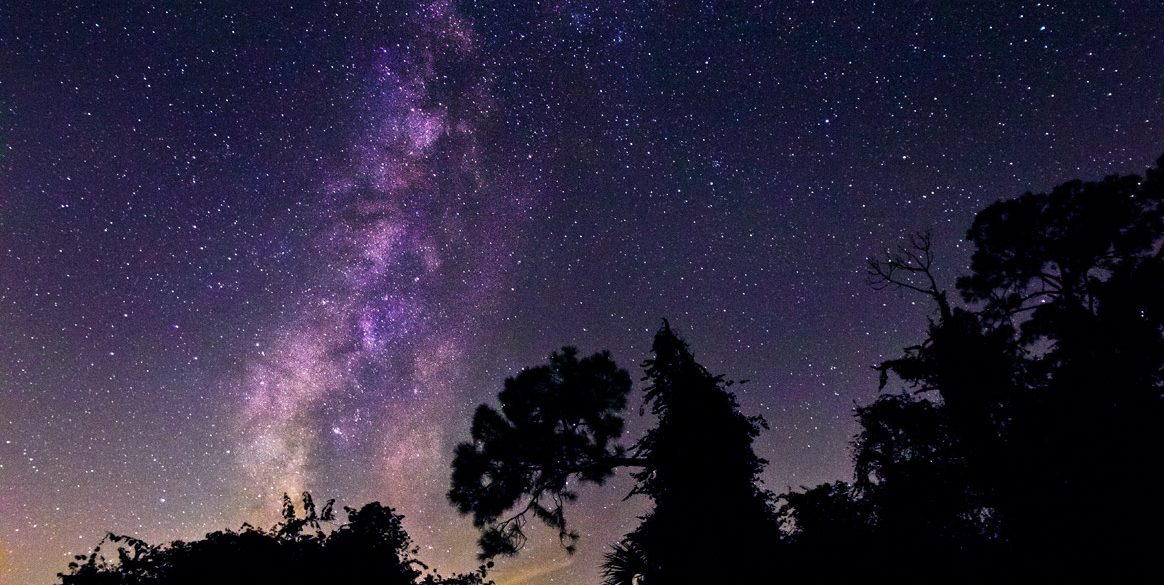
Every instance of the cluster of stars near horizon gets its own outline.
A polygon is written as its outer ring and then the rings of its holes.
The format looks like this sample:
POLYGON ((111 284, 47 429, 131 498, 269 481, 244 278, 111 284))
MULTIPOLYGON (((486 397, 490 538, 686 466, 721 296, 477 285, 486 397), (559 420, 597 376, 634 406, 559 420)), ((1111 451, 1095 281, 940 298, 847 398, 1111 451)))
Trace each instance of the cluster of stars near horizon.
MULTIPOLYGON (((662 317, 669 317, 710 370, 753 381, 739 389, 743 410, 765 416, 773 427, 758 442, 772 490, 848 478, 852 406, 873 398, 877 383, 869 365, 918 340, 928 308, 918 299, 868 289, 863 260, 913 230, 931 228, 947 283, 969 254, 959 241, 974 212, 989 202, 1072 179, 1142 171, 1164 150, 1163 6, 1156 2, 1018 2, 1008 5, 894 6, 877 3, 567 2, 510 6, 467 0, 241 6, 16 2, 0 14, 0 51, 8 56, 0 82, 0 508, 0 583, 44 583, 109 530, 161 541, 272 518, 279 493, 304 489, 351 506, 377 499, 400 509, 425 561, 446 572, 474 567, 473 531, 444 501, 451 447, 465 437, 473 408, 496 394, 504 377, 569 343, 586 352, 607 349, 633 372, 662 317)), ((497 568, 499 582, 596 582, 602 551, 635 523, 636 504, 623 502, 625 480, 589 493, 570 512, 583 534, 578 555, 567 557, 550 538, 497 568)), ((643 426, 631 408, 631 437, 643 426)))

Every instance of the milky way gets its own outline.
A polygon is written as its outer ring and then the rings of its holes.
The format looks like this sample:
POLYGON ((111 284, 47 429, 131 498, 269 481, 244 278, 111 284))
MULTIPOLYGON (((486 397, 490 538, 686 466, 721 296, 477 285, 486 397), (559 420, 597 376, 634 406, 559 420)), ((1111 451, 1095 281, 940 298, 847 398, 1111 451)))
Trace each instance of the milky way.
POLYGON ((485 71, 480 70, 473 32, 447 1, 424 6, 406 25, 416 36, 382 49, 365 88, 366 130, 356 140, 348 166, 327 173, 320 205, 328 220, 313 240, 319 275, 314 275, 291 320, 254 358, 239 386, 245 401, 239 422, 244 438, 238 449, 238 464, 246 479, 243 489, 255 494, 255 511, 272 511, 271 497, 325 487, 364 485, 394 505, 421 515, 420 526, 433 515, 425 513, 447 488, 447 422, 465 409, 454 389, 465 382, 463 362, 479 348, 479 316, 494 302, 507 268, 511 235, 520 229, 515 216, 525 202, 521 190, 487 164, 478 132, 495 114, 485 71), (464 82, 433 89, 453 66, 479 69, 464 82))
MULTIPOLYGON (((348 506, 378 500, 399 509, 424 561, 445 572, 473 568, 475 530, 445 500, 452 447, 465 437, 476 404, 493 399, 505 378, 567 343, 587 352, 606 349, 633 374, 663 316, 670 319, 710 371, 752 381, 736 388, 743 411, 764 415, 772 427, 756 443, 771 490, 848 478, 853 407, 877 395, 871 365, 918 341, 928 316, 916 299, 867 288, 864 260, 915 229, 932 229, 940 279, 948 285, 968 256, 962 237, 976 210, 993 201, 1071 179, 1140 172, 1164 151, 1164 5, 1157 1, 960 3, 554 1, 550 2, 46 2, 8 0, 0 11, 0 505, 0 584, 45 583, 110 530, 161 542, 274 518, 278 495, 305 490, 348 506)), ((501 583, 595 583, 604 548, 635 525, 642 502, 622 502, 630 486, 623 475, 566 510, 582 537, 574 557, 537 534, 520 558, 502 560, 495 574, 501 583)), ((628 440, 647 426, 631 403, 628 440)))

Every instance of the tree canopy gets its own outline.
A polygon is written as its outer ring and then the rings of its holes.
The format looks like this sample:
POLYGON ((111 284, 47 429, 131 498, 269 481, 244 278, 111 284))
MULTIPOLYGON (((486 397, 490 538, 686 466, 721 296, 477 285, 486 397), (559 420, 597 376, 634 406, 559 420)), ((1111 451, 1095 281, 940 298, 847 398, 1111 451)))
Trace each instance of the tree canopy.
POLYGON ((900 567, 933 581, 976 582, 1001 579, 1074 580, 1097 571, 1124 582, 1155 581, 1161 575, 1154 559, 1163 541, 1158 532, 1164 505, 1154 493, 1163 478, 1159 462, 1164 451, 1164 165, 1164 157, 1144 176, 1109 177, 1099 182, 1070 181, 1050 191, 992 204, 978 213, 966 237, 974 248, 969 272, 955 283, 964 306, 952 306, 934 276, 931 240, 923 234, 890 255, 870 261, 870 280, 877 288, 892 287, 927 295, 936 307, 924 341, 880 365, 883 389, 892 375, 903 383, 903 393, 885 395, 856 411, 861 430, 854 441, 854 484, 831 484, 781 496, 786 541, 797 549, 804 564, 828 567, 833 559, 857 560, 863 577, 903 578, 900 567))
POLYGON ((500 410, 482 404, 474 414, 471 429, 472 441, 457 445, 452 465, 452 486, 447 496, 462 514, 472 514, 474 525, 483 529, 480 544, 482 558, 515 553, 526 542, 525 523, 530 515, 556 529, 563 544, 571 550, 577 535, 568 529, 563 505, 578 497, 569 482, 573 479, 580 483, 602 484, 625 461, 625 449, 616 443, 624 428, 623 412, 631 385, 629 374, 617 366, 606 352, 579 359, 575 348, 566 347, 550 356, 549 364, 527 369, 507 380, 498 396, 500 410))

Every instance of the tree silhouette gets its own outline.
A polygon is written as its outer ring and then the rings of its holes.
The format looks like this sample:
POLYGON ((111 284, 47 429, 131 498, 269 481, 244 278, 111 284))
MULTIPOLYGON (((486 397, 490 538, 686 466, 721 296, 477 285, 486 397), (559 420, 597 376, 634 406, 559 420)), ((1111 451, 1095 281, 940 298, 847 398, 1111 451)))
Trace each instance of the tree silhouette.
POLYGON ((807 563, 837 556, 821 549, 828 546, 862 565, 864 578, 966 582, 997 580, 1073 581, 1101 570, 1109 581, 1144 582, 1160 578, 1155 556, 1164 541, 1157 529, 1164 517, 1164 505, 1149 486, 1161 486, 1161 456, 1164 452, 1164 167, 1164 156, 1145 177, 1110 177, 1098 182, 1070 181, 1050 191, 992 204, 978 214, 966 237, 975 247, 969 273, 956 282, 965 307, 953 307, 932 271, 931 240, 924 234, 869 266, 870 282, 877 288, 895 287, 927 295, 936 307, 925 341, 878 365, 883 389, 893 375, 914 393, 885 395, 856 411, 861 430, 854 442, 855 481, 782 495, 781 517, 790 543, 807 563))
POLYGON ((619 467, 632 467, 635 485, 628 497, 643 494, 655 504, 639 526, 608 554, 605 577, 607 583, 625 583, 637 578, 648 584, 730 580, 754 572, 761 552, 770 554, 778 539, 771 494, 759 487, 758 476, 766 462, 755 455, 751 447, 764 422, 740 414, 734 397, 727 389, 732 383, 712 375, 697 363, 686 345, 665 321, 652 346, 653 357, 644 363, 646 387, 643 404, 658 420, 628 451, 610 442, 618 438, 630 378, 602 353, 579 363, 571 347, 551 356, 550 365, 526 370, 508 381, 499 397, 501 414, 486 405, 478 409, 471 434, 475 442, 457 446, 449 497, 462 513, 473 513, 475 523, 483 529, 482 554, 515 553, 524 541, 523 516, 530 513, 563 534, 569 548, 574 537, 565 530, 563 503, 574 498, 569 481, 600 483, 619 467), (721 543, 724 559, 714 563, 703 557, 702 540, 713 536, 721 543), (593 426, 573 421, 604 420, 601 434, 593 426), (498 520, 511 509, 517 511, 504 520, 498 520), (548 497, 552 508, 539 503, 548 497), (586 374, 597 369, 602 375, 586 374))
POLYGON ((282 508, 283 521, 269 529, 260 529, 246 524, 238 531, 219 531, 193 542, 175 541, 165 545, 151 545, 133 537, 110 534, 88 555, 78 555, 67 572, 58 575, 61 585, 189 585, 213 583, 228 585, 280 584, 290 585, 319 583, 405 585, 486 585, 487 566, 482 566, 477 572, 445 578, 427 571, 428 567, 414 557, 417 550, 401 524, 402 516, 377 502, 367 504, 359 509, 345 508, 348 521, 329 533, 323 527, 334 521, 331 500, 318 513, 310 495, 302 494, 303 516, 299 515, 291 498, 284 496, 282 508))
POLYGON ((644 460, 644 466, 631 474, 637 482, 631 493, 647 495, 655 505, 628 539, 641 551, 647 562, 645 583, 679 583, 742 582, 757 576, 761 569, 758 560, 773 555, 778 536, 772 504, 773 495, 760 487, 759 475, 767 462, 754 454, 752 443, 766 425, 761 417, 747 417, 739 412, 736 400, 722 377, 712 375, 696 361, 687 344, 665 322, 652 343, 653 357, 643 364, 646 383, 644 402, 658 421, 633 447, 633 455, 644 460), (720 550, 720 561, 708 563, 700 541, 714 536, 720 550))
MULTIPOLYGON (((766 423, 741 414, 730 383, 699 365, 689 347, 664 320, 643 366, 642 416, 649 411, 655 423, 627 448, 620 443, 631 379, 605 352, 582 358, 569 346, 551 355, 548 364, 524 370, 504 383, 496 408, 482 404, 473 415, 470 441, 456 446, 448 499, 480 529, 480 557, 515 554, 524 546, 530 519, 551 526, 571 553, 579 536, 568 525, 565 508, 582 484, 601 485, 623 467, 635 482, 627 497, 643 496, 653 504, 636 528, 605 554, 603 585, 770 582, 779 574, 800 582, 1075 582, 1100 573, 1104 582, 1159 582, 1164 500, 1157 493, 1164 482, 1164 197, 1164 156, 1144 177, 1109 177, 1099 182, 1068 182, 1049 191, 992 204, 978 213, 966 237, 974 247, 969 273, 956 280, 958 298, 951 299, 935 274, 933 240, 923 232, 867 266, 870 284, 925 295, 933 304, 924 341, 875 366, 883 392, 893 380, 902 386, 854 410, 860 429, 852 441, 854 478, 773 496, 758 479, 766 464, 752 449, 766 423)), ((281 522, 270 528, 215 532, 198 541, 153 545, 128 536, 110 534, 88 555, 80 555, 59 578, 61 585, 132 585, 349 583, 483 585, 491 562, 472 573, 445 578, 428 571, 395 511, 378 503, 344 509, 347 521, 335 528, 334 500, 320 507, 304 492, 300 506, 284 495, 281 522)))
POLYGON ((571 551, 577 535, 568 529, 563 505, 577 497, 569 482, 601 484, 621 465, 635 462, 625 458, 626 449, 613 443, 622 435, 624 422, 622 417, 631 383, 628 372, 619 368, 605 351, 579 360, 576 349, 568 347, 552 354, 548 365, 527 369, 507 380, 498 396, 500 411, 482 404, 474 414, 471 430, 472 442, 457 445, 452 464, 452 486, 447 496, 462 514, 472 514, 474 525, 483 530, 479 541, 482 558, 516 553, 526 541, 524 526, 531 516, 556 529, 563 544, 571 551))
POLYGON ((1164 230, 1164 156, 1146 177, 1110 177, 1098 182, 1070 181, 1045 194, 1030 194, 990 206, 977 216, 967 238, 976 245, 970 274, 957 282, 964 299, 979 304, 983 322, 989 327, 1018 329, 1014 341, 1024 353, 1025 391, 1014 396, 1014 419, 1007 433, 1010 479, 999 499, 1005 539, 1026 573, 1047 574, 1045 565, 1056 567, 1062 577, 1099 566, 1126 579, 1142 579, 1154 565, 1154 555, 1164 539, 1142 536, 1156 533, 1164 515, 1164 507, 1158 498, 1132 495, 1149 485, 1159 486, 1163 478, 1158 462, 1164 450, 1164 230))
POLYGON ((792 491, 780 495, 777 499, 783 502, 777 511, 785 536, 783 542, 785 563, 783 569, 790 580, 815 583, 848 583, 877 576, 878 572, 870 570, 874 559, 882 558, 883 551, 874 548, 880 542, 873 537, 871 514, 865 501, 860 498, 850 483, 835 482, 817 486, 800 492, 792 491))

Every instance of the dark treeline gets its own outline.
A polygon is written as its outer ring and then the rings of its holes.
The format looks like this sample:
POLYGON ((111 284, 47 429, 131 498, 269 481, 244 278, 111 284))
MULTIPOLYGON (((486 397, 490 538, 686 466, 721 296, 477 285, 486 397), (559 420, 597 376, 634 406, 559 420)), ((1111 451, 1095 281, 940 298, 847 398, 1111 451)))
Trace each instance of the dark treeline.
POLYGON ((481 405, 472 420, 471 439, 455 450, 448 500, 480 529, 480 570, 446 579, 429 574, 392 509, 376 504, 347 510, 348 520, 329 533, 322 526, 335 520, 330 503, 319 513, 305 493, 303 518, 286 499, 283 522, 271 528, 212 533, 202 541, 155 546, 111 534, 101 549, 79 558, 61 578, 62 585, 197 583, 484 583, 490 559, 521 552, 530 520, 552 527, 567 551, 579 544, 565 513, 580 484, 600 485, 624 469, 635 483, 627 497, 645 498, 652 504, 635 529, 608 550, 603 569, 605 585, 778 582, 1162 582, 1164 503, 1160 496, 1164 445, 1164 169, 1164 156, 1143 176, 1112 176, 1098 182, 1071 181, 1046 192, 994 203, 978 213, 966 237, 975 249, 968 272, 947 292, 934 276, 935 251, 926 233, 869 262, 870 285, 924 296, 929 302, 927 337, 879 366, 882 394, 854 411, 861 430, 852 440, 853 478, 776 495, 758 481, 767 462, 755 455, 752 442, 767 428, 763 419, 741 414, 728 379, 710 373, 665 321, 644 367, 640 413, 655 424, 628 445, 621 442, 633 379, 605 352, 583 357, 568 347, 506 381, 495 406, 481 405))
POLYGON ((1161 582, 1164 508, 1160 495, 1164 426, 1164 156, 1146 176, 1110 177, 1098 182, 1071 181, 1049 192, 995 203, 978 213, 966 237, 975 248, 968 273, 956 281, 956 303, 934 276, 934 249, 925 233, 868 264, 870 285, 922 295, 932 301, 927 338, 879 366, 882 389, 900 387, 855 410, 861 430, 853 441, 854 478, 775 496, 759 487, 757 477, 765 464, 751 449, 764 421, 739 414, 728 383, 699 366, 686 346, 665 323, 645 363, 645 403, 658 423, 628 449, 617 444, 630 381, 603 353, 579 361, 568 347, 545 365, 508 380, 499 396, 500 410, 481 405, 472 423, 472 442, 459 445, 453 464, 452 502, 482 529, 482 558, 517 552, 524 541, 526 520, 533 517, 557 529, 567 547, 575 544, 562 509, 579 483, 601 483, 619 468, 629 468, 636 483, 630 495, 648 497, 654 505, 637 528, 607 554, 606 585, 770 582, 785 578, 803 582, 1161 582))
POLYGON ((69 566, 69 573, 58 574, 62 585, 279 585, 298 584, 485 585, 488 565, 483 565, 474 573, 440 577, 414 556, 418 550, 402 526, 402 516, 377 502, 367 504, 359 509, 345 508, 346 522, 330 531, 324 529, 335 521, 334 501, 329 501, 318 511, 311 496, 305 493, 302 497, 302 515, 298 512, 292 499, 284 495, 282 509, 283 520, 268 530, 244 524, 239 531, 218 531, 192 542, 175 541, 164 545, 152 545, 132 537, 110 534, 88 555, 79 555, 69 566))

